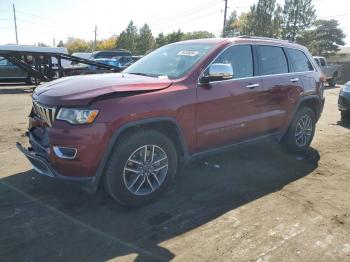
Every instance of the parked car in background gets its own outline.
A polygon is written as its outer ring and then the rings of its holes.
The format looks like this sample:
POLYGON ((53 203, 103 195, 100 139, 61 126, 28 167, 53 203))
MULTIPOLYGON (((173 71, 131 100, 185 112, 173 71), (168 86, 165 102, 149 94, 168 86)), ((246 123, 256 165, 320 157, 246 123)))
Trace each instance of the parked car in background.
POLYGON ((121 204, 132 206, 142 205, 153 200, 167 189, 175 175, 179 166, 199 157, 241 145, 272 139, 281 143, 285 149, 291 152, 302 152, 308 148, 313 138, 316 124, 324 106, 323 87, 323 74, 305 47, 285 41, 250 37, 239 37, 231 39, 208 39, 184 41, 164 46, 143 57, 121 73, 68 77, 39 86, 33 94, 33 107, 29 119, 28 135, 31 147, 27 149, 18 143, 17 147, 28 159, 39 173, 55 178, 77 183, 90 192, 96 192, 99 182, 103 183, 110 196, 121 204))
POLYGON ((118 50, 101 51, 97 51, 93 52, 90 58, 91 59, 96 59, 105 58, 109 59, 114 57, 131 56, 132 56, 132 53, 129 51, 122 49, 116 49, 118 50))
MULTIPOLYGON (((101 58, 97 59, 91 59, 96 62, 113 66, 122 69, 121 64, 119 60, 114 58, 109 59, 105 58, 101 58)), ((102 69, 101 69, 95 66, 91 65, 89 65, 88 68, 90 70, 104 71, 108 71, 110 70, 102 69)))
POLYGON ((340 110, 342 118, 347 119, 345 118, 349 119, 350 117, 350 81, 349 81, 341 87, 339 95, 338 104, 338 109, 340 110))
POLYGON ((325 57, 317 56, 314 57, 314 58, 317 64, 319 65, 326 77, 328 84, 332 87, 336 86, 338 80, 340 76, 340 65, 329 65, 325 57))
POLYGON ((31 83, 31 80, 26 72, 12 63, 6 59, 2 57, 0 57, 0 81, 17 81, 31 83))

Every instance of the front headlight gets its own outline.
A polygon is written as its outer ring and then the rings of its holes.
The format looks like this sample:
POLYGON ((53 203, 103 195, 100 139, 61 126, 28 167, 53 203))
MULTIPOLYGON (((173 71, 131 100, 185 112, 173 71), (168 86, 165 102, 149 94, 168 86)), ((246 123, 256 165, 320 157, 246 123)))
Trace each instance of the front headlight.
POLYGON ((58 113, 56 119, 66 121, 72 124, 92 124, 98 114, 98 110, 81 109, 67 108, 61 108, 58 113))
POLYGON ((350 93, 350 86, 346 85, 345 85, 341 88, 341 92, 348 93, 350 93))

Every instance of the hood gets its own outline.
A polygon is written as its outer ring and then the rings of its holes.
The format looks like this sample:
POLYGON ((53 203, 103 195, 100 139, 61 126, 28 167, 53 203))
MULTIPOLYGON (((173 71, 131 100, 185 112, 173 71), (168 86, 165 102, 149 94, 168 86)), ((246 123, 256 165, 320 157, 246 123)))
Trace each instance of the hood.
POLYGON ((130 93, 135 92, 147 92, 160 90, 169 87, 172 83, 172 81, 166 78, 158 78, 128 74, 114 73, 110 73, 106 74, 100 74, 66 77, 43 84, 36 88, 33 94, 33 99, 42 104, 51 106, 56 105, 64 106, 66 105, 75 106, 86 105, 96 98, 103 95, 126 92, 130 93))

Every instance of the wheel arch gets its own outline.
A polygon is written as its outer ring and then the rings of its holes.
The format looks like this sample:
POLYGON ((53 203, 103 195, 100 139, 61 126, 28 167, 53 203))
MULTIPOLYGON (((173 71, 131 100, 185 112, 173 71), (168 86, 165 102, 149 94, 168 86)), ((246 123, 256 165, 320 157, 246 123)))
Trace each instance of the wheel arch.
POLYGON ((161 132, 169 138, 174 144, 181 161, 181 157, 186 162, 188 158, 187 146, 184 135, 180 126, 176 119, 172 117, 156 117, 154 118, 149 118, 141 120, 133 121, 127 123, 123 125, 115 131, 109 141, 106 149, 95 176, 95 190, 97 190, 98 183, 103 174, 109 158, 112 151, 117 143, 125 136, 141 128, 153 129, 161 132))
POLYGON ((294 109, 289 118, 286 126, 282 132, 281 136, 280 136, 279 140, 280 142, 287 132, 295 116, 299 109, 305 106, 310 107, 308 108, 312 109, 315 114, 317 120, 319 119, 322 109, 322 103, 320 97, 317 95, 307 95, 309 96, 301 97, 298 101, 294 109))

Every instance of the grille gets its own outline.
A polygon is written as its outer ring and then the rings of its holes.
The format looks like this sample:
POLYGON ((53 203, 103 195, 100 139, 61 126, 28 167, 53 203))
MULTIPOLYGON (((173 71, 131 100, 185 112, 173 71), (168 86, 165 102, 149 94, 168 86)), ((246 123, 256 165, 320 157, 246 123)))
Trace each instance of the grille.
POLYGON ((51 127, 54 120, 55 120, 56 114, 56 108, 54 107, 48 107, 41 105, 34 101, 33 102, 33 108, 36 115, 44 121, 51 127))

